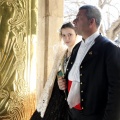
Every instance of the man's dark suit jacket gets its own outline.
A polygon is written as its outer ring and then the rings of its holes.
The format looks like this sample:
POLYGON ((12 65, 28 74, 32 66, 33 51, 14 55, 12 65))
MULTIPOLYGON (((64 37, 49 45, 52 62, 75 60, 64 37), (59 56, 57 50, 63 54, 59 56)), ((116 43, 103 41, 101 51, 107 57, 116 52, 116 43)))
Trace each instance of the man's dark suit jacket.
MULTIPOLYGON (((83 101, 81 101, 81 105, 83 108, 83 114, 86 116, 94 115, 98 115, 102 118, 99 120, 120 120, 120 48, 112 43, 111 41, 101 35, 100 35, 95 39, 95 43, 90 49, 87 53, 80 66, 80 91, 81 99, 83 99, 83 101)), ((78 50, 80 46, 81 42, 74 47, 74 48, 72 52, 71 58, 68 65, 66 74, 65 78, 68 79, 68 74, 74 63, 77 53, 78 50)), ((89 119, 87 120, 91 120, 93 119, 89 119)))

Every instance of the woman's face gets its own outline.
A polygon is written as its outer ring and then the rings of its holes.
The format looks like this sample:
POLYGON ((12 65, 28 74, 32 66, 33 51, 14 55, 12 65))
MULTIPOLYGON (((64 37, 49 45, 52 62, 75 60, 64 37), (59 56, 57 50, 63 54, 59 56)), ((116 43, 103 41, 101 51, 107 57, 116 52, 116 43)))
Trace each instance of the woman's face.
POLYGON ((69 47, 73 47, 76 41, 76 36, 77 36, 74 30, 73 29, 68 27, 69 28, 63 28, 61 31, 61 36, 65 44, 69 47))

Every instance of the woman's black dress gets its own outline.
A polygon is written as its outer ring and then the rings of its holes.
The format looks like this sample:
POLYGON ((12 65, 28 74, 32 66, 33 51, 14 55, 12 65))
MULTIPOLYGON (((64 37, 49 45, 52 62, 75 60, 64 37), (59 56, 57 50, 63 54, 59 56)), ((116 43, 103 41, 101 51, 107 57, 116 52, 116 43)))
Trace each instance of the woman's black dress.
POLYGON ((37 110, 34 112, 30 119, 31 120, 68 120, 68 105, 66 100, 65 99, 65 95, 63 91, 59 89, 57 82, 57 76, 56 78, 53 89, 51 97, 47 108, 45 113, 44 118, 42 118, 40 117, 40 113, 37 112, 37 110))

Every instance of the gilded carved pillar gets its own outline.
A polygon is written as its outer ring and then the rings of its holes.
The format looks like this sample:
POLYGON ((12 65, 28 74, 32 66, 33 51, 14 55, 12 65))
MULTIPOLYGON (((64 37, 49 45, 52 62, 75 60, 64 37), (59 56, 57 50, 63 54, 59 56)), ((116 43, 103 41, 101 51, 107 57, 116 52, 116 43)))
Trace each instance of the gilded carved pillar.
POLYGON ((37 12, 36 8, 37 0, 0 0, 0 120, 29 120, 29 119, 35 108, 35 98, 36 72, 36 55, 35 57, 36 49, 36 39, 37 41, 36 32, 36 18, 37 12))
POLYGON ((59 35, 58 30, 62 24, 63 16, 63 0, 0 0, 0 120, 29 120, 30 116, 34 112, 36 104, 36 92, 37 94, 37 100, 38 100, 41 92, 47 79, 48 75, 50 72, 53 61, 53 46, 58 43, 59 39, 59 35), (36 82, 38 87, 37 92, 36 91, 36 82))

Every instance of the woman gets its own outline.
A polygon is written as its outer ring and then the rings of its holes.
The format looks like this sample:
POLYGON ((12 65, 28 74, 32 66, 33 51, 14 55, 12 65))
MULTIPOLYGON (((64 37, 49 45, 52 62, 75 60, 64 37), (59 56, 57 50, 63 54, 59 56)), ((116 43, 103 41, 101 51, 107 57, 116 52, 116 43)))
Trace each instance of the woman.
POLYGON ((67 47, 67 49, 64 49, 64 48, 60 46, 56 55, 54 64, 50 75, 46 83, 43 91, 40 98, 39 102, 37 106, 37 109, 32 116, 30 120, 67 120, 67 109, 68 107, 66 99, 67 94, 65 91, 59 90, 59 88, 57 82, 58 79, 62 77, 60 76, 64 77, 67 65, 69 61, 71 54, 73 48, 76 43, 77 35, 72 24, 69 22, 70 23, 63 24, 60 30, 60 36, 64 43, 67 47))

